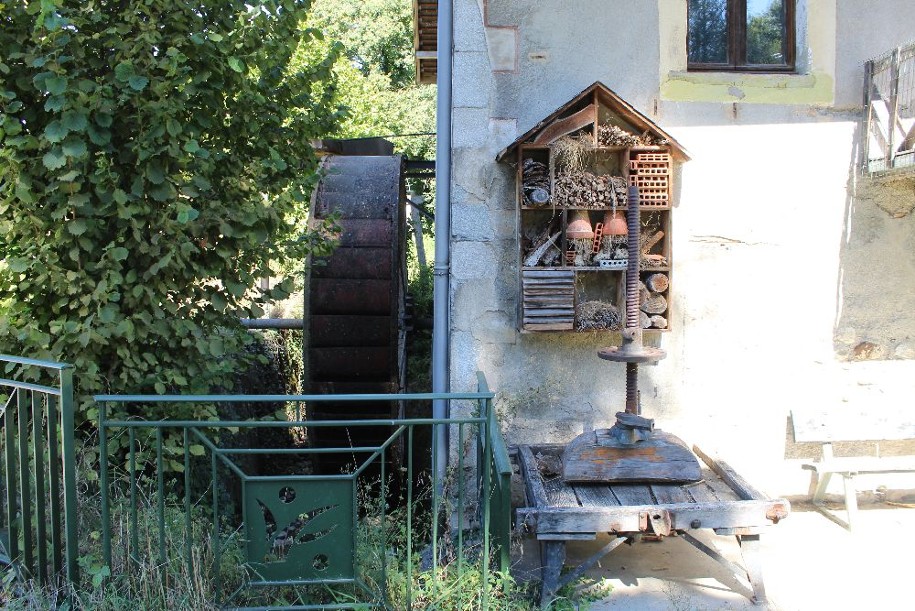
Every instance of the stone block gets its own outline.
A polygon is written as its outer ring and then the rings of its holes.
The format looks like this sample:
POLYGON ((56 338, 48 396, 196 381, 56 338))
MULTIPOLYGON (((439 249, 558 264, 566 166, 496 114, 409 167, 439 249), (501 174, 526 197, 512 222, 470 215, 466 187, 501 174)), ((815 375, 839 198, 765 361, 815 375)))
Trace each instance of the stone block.
POLYGON ((503 311, 488 310, 476 319, 470 330, 474 338, 486 344, 515 344, 518 334, 514 327, 512 318, 507 312, 503 311))
POLYGON ((454 25, 454 42, 456 51, 478 51, 483 52, 485 48, 485 38, 481 6, 479 0, 455 0, 453 17, 454 25))
POLYGON ((460 85, 453 88, 453 101, 454 107, 487 108, 489 101, 489 61, 485 52, 454 52, 453 68, 454 82, 460 85))
POLYGON ((490 65, 493 71, 513 72, 517 70, 518 64, 518 29, 513 27, 486 27, 485 32, 490 65))
POLYGON ((915 359, 915 346, 911 343, 904 343, 897 345, 893 352, 893 358, 910 360, 915 359))
POLYGON ((512 118, 492 118, 489 123, 491 139, 490 142, 490 148, 494 154, 511 144, 517 137, 517 120, 512 118))
POLYGON ((456 240, 489 241, 494 237, 493 221, 488 209, 482 205, 452 205, 452 237, 456 240))
POLYGON ((488 150, 483 148, 456 148, 453 152, 453 184, 459 186, 479 200, 484 201, 488 199, 496 168, 495 164, 488 150))
POLYGON ((478 353, 480 345, 469 332, 457 331, 451 331, 451 353, 450 357, 451 367, 451 388, 456 389, 476 389, 476 372, 478 368, 478 353))
POLYGON ((452 251, 452 261, 451 265, 452 277, 458 280, 464 280, 492 278, 495 273, 497 258, 492 245, 487 243, 468 241, 453 242, 452 251))
POLYGON ((454 149, 467 148, 479 148, 488 147, 490 142, 489 111, 481 108, 457 107, 453 109, 453 125, 455 126, 452 139, 452 145, 454 149))
POLYGON ((492 278, 481 279, 462 281, 453 281, 452 286, 452 327, 457 330, 464 331, 470 331, 479 317, 493 307, 495 288, 492 278))

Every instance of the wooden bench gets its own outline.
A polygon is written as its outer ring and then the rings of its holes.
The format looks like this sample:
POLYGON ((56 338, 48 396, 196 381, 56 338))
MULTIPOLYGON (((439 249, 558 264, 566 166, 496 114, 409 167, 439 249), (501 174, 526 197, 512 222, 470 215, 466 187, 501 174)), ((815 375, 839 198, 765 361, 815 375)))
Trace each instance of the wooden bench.
POLYGON ((791 415, 795 442, 822 444, 822 455, 820 460, 803 464, 801 468, 811 471, 812 482, 815 486, 812 500, 816 508, 828 518, 849 530, 856 521, 858 508, 855 480, 859 474, 915 473, 915 456, 879 456, 879 443, 883 441, 915 440, 915 420, 904 408, 894 412, 884 412, 876 410, 869 412, 845 410, 818 411, 792 410, 791 415), (827 487, 834 473, 843 477, 846 520, 842 519, 826 509, 824 499, 827 487), (874 442, 877 456, 834 456, 833 443, 840 442, 874 442))

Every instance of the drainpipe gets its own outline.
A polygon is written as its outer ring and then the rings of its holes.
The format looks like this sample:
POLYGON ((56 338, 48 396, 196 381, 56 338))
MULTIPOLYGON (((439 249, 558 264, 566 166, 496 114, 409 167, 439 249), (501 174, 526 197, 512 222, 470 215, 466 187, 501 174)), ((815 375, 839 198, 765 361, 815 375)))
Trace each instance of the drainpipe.
MULTIPOLYGON (((452 99, 453 0, 438 0, 437 38, 437 144, 435 170, 436 185, 434 282, 434 308, 432 362, 432 389, 434 393, 449 393, 450 312, 449 303, 451 191, 452 99)), ((447 426, 440 425, 436 427, 434 443, 436 454, 433 458, 438 482, 442 482, 448 458, 448 445, 447 426)), ((447 418, 450 412, 450 403, 445 400, 434 400, 433 405, 433 418, 447 418)))

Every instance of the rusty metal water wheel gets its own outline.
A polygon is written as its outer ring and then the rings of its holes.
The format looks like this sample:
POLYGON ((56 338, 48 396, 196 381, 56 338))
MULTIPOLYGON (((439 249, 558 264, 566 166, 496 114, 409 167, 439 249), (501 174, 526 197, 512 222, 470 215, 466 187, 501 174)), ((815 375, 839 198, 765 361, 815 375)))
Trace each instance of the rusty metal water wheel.
MULTIPOLYGON (((316 394, 381 394, 403 392, 405 377, 405 292, 406 288, 403 160, 402 156, 329 156, 323 164, 324 176, 315 191, 311 214, 317 221, 335 215, 342 230, 337 248, 329 257, 313 261, 306 281, 304 351, 306 392, 316 394)), ((308 421, 383 419, 403 417, 401 402, 339 402, 310 403, 305 411, 308 421)), ((391 433, 390 426, 311 427, 308 442, 315 448, 351 448, 379 446, 391 433)), ((323 473, 338 473, 362 462, 369 456, 367 452, 343 451, 316 455, 315 468, 323 473)), ((398 460, 396 446, 390 459, 398 460)))

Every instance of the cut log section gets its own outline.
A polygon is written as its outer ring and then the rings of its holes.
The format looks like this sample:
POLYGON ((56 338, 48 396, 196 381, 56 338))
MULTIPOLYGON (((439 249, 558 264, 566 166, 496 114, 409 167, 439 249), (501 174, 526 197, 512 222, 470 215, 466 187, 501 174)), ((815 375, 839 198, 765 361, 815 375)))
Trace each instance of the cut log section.
POLYGON ((650 291, 657 293, 663 293, 669 286, 669 278, 666 274, 660 273, 655 273, 648 276, 645 281, 645 284, 650 291))
POLYGON ((653 315, 649 317, 650 323, 650 328, 666 329, 668 325, 667 319, 659 315, 653 315))
POLYGON ((655 314, 662 314, 667 311, 668 304, 666 299, 663 295, 656 293, 651 293, 647 300, 643 301, 640 306, 642 311, 650 315, 655 314))

